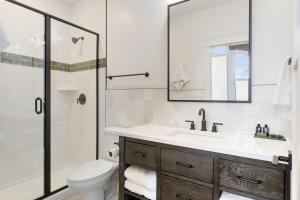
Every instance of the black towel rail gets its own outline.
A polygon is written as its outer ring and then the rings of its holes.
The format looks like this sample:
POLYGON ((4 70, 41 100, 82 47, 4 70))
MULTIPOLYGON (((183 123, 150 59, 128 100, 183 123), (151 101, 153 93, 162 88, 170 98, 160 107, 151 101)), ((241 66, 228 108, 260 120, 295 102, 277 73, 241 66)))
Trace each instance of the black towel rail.
POLYGON ((111 80, 114 78, 122 77, 137 76, 143 76, 148 77, 151 75, 147 72, 145 73, 131 74, 122 75, 108 76, 106 77, 111 80))

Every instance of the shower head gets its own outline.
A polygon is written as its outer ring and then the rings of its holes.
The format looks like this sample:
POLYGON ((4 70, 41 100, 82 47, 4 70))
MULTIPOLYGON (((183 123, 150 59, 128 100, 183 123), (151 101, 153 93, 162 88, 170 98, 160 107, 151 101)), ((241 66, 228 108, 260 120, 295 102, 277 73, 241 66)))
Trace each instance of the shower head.
POLYGON ((82 40, 83 42, 84 38, 83 36, 77 38, 73 37, 72 36, 72 41, 75 45, 79 40, 82 40))

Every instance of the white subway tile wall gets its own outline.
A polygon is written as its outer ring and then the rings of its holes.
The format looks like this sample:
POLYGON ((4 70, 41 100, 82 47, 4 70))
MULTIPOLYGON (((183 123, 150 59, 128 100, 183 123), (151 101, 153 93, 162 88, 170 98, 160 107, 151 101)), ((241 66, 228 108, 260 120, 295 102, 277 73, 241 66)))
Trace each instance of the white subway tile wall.
POLYGON ((207 112, 207 117, 208 125, 211 126, 213 122, 221 122, 225 125, 220 127, 220 131, 240 133, 254 134, 256 123, 269 124, 272 133, 283 134, 289 136, 290 132, 290 113, 288 108, 277 107, 272 104, 272 96, 270 93, 274 90, 275 86, 257 86, 253 88, 253 103, 249 104, 231 104, 209 103, 197 103, 167 102, 167 89, 146 89, 124 90, 107 90, 107 126, 121 126, 128 127, 150 123, 157 123, 165 125, 189 128, 189 124, 185 123, 185 120, 194 120, 196 123, 196 128, 200 129, 201 122, 201 118, 198 114, 199 109, 203 107, 207 112))

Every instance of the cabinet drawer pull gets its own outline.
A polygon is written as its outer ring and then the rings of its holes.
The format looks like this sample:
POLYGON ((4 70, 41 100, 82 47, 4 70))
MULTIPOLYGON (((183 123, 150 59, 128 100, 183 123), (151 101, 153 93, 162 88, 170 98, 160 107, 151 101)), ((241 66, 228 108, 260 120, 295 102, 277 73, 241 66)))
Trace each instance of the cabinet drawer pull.
POLYGON ((176 199, 181 200, 194 200, 190 197, 187 197, 187 195, 183 194, 176 193, 176 199))
POLYGON ((242 181, 243 181, 255 184, 260 184, 263 182, 259 180, 253 180, 245 178, 241 176, 237 176, 237 178, 241 180, 242 181))
POLYGON ((133 152, 134 155, 140 157, 146 157, 146 154, 145 154, 141 152, 133 152))
POLYGON ((181 167, 188 168, 194 168, 194 166, 190 164, 185 164, 180 162, 176 162, 176 165, 181 167))

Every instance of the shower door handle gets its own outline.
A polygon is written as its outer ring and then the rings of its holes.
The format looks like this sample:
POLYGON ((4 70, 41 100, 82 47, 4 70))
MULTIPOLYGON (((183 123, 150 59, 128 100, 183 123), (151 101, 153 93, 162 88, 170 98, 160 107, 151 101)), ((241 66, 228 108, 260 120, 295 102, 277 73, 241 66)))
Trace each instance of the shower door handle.
POLYGON ((43 111, 43 100, 39 97, 38 96, 35 100, 35 110, 36 114, 40 115, 43 111))

